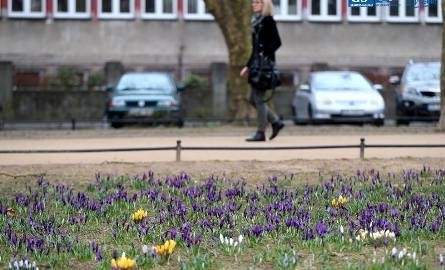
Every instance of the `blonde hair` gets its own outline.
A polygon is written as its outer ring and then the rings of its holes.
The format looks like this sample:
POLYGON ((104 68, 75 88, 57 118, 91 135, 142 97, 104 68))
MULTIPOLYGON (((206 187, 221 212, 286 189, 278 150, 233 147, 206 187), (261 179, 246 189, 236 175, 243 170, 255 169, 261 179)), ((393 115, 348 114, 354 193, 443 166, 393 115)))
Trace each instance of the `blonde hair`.
POLYGON ((274 6, 272 2, 272 0, 261 0, 263 1, 263 5, 262 14, 264 16, 274 16, 274 6))

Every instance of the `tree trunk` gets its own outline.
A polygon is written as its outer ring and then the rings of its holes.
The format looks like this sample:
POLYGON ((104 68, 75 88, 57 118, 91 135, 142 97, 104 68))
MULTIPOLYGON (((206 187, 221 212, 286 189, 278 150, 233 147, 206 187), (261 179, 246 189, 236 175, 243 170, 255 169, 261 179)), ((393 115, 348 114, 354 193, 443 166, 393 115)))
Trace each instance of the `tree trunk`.
POLYGON ((441 89, 441 110, 439 122, 438 121, 437 128, 438 130, 444 132, 445 130, 445 0, 441 0, 442 6, 442 16, 443 20, 442 31, 442 45, 441 66, 441 81, 440 85, 441 89))
POLYGON ((231 0, 227 1, 215 0, 204 0, 209 11, 211 12, 223 34, 228 49, 229 57, 229 74, 228 83, 229 111, 233 120, 245 119, 249 117, 251 109, 247 101, 247 97, 248 87, 247 80, 239 76, 241 70, 246 63, 250 54, 251 46, 251 41, 250 18, 251 13, 250 8, 250 2, 245 0, 231 0))

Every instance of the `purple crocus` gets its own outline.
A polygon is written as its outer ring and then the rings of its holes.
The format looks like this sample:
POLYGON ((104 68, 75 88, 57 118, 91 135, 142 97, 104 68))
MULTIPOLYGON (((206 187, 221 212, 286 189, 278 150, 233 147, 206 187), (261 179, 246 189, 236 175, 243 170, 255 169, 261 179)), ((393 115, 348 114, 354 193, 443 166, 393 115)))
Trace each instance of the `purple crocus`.
POLYGON ((263 229, 262 225, 256 225, 252 227, 252 231, 253 235, 257 236, 261 236, 263 231, 263 229))
POLYGON ((328 233, 328 229, 327 225, 322 222, 319 222, 317 223, 315 228, 318 235, 322 238, 328 233))
POLYGON ((307 229, 305 233, 304 233, 302 238, 304 239, 302 240, 309 240, 314 238, 314 234, 312 229, 310 228, 308 229, 307 229))

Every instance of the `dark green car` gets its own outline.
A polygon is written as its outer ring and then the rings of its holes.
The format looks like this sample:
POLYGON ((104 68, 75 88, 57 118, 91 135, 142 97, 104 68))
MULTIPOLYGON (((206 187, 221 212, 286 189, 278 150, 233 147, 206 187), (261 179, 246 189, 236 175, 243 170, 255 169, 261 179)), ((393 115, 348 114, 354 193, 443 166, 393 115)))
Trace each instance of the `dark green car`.
POLYGON ((107 106, 106 114, 109 122, 113 128, 119 128, 126 124, 143 123, 158 123, 175 124, 181 128, 184 122, 182 115, 180 93, 183 88, 177 86, 174 80, 168 73, 158 72, 144 72, 142 73, 127 73, 122 76, 114 89, 108 89, 112 93, 107 106))

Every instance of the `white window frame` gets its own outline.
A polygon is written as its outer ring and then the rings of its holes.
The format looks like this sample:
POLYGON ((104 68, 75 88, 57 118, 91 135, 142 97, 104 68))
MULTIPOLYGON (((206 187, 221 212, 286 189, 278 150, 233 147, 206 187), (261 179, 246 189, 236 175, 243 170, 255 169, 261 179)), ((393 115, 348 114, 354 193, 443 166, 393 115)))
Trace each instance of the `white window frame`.
POLYGON ((332 22, 341 21, 342 17, 342 0, 334 0, 336 1, 337 13, 336 15, 328 15, 328 0, 317 0, 320 1, 320 15, 312 15, 312 9, 311 0, 308 0, 307 5, 307 17, 309 21, 328 21, 332 22))
POLYGON ((424 16, 425 22, 430 23, 441 23, 443 22, 442 13, 442 0, 437 0, 438 10, 438 17, 429 17, 429 12, 428 7, 425 7, 425 11, 424 16))
POLYGON ((188 11, 188 1, 190 0, 184 0, 183 4, 184 10, 184 17, 185 19, 196 20, 212 20, 214 19, 213 15, 209 14, 206 13, 206 9, 205 4, 203 0, 196 0, 198 5, 198 13, 194 13, 190 14, 188 11))
POLYGON ((297 21, 302 20, 302 1, 304 0, 297 0, 297 14, 291 14, 293 15, 288 14, 289 4, 289 0, 281 0, 280 3, 280 12, 279 14, 277 8, 275 8, 275 14, 274 18, 277 20, 282 21, 297 21))
POLYGON ((8 17, 15 18, 45 18, 46 16, 46 0, 40 0, 42 3, 42 11, 40 12, 32 12, 31 9, 31 0, 22 0, 23 4, 24 10, 20 12, 14 11, 12 9, 12 0, 8 0, 8 17))
POLYGON ((176 19, 178 16, 177 0, 173 0, 173 13, 165 13, 162 11, 163 5, 163 1, 165 0, 155 0, 155 13, 150 13, 146 12, 146 0, 141 0, 141 18, 146 19, 176 19))
POLYGON ((382 8, 378 6, 375 6, 376 11, 376 15, 374 16, 368 15, 367 12, 368 7, 358 7, 360 10, 360 15, 352 15, 352 7, 347 7, 347 20, 351 22, 380 22, 382 18, 382 11, 381 13, 382 8))
POLYGON ((112 12, 108 13, 109 12, 103 12, 102 9, 102 0, 97 0, 98 2, 98 18, 103 19, 131 19, 135 18, 135 0, 130 0, 130 12, 128 13, 124 13, 120 12, 120 1, 118 0, 109 0, 112 1, 112 12))
POLYGON ((76 12, 76 2, 72 0, 67 0, 68 4, 68 11, 66 12, 62 12, 58 11, 58 0, 53 0, 54 12, 54 18, 61 18, 61 19, 65 18, 69 19, 73 18, 84 19, 91 18, 91 0, 85 0, 86 2, 86 12, 76 12))
POLYGON ((414 7, 414 12, 415 16, 414 17, 408 16, 406 16, 405 10, 406 4, 406 0, 399 0, 399 4, 398 8, 399 14, 398 16, 390 16, 390 8, 389 6, 385 7, 385 13, 386 21, 389 22, 393 22, 412 23, 419 23, 420 21, 419 11, 419 7, 414 7))

